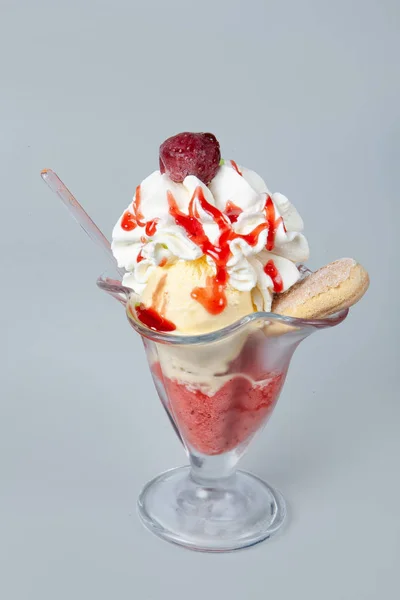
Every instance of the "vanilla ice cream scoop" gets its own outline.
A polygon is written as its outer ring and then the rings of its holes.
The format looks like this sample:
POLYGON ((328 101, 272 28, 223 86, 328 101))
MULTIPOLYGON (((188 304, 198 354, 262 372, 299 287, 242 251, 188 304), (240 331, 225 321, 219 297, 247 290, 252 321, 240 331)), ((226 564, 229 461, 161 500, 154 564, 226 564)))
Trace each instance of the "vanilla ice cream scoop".
POLYGON ((226 297, 226 305, 223 311, 217 314, 212 314, 199 302, 192 296, 197 288, 206 289, 213 274, 213 270, 206 260, 201 258, 195 261, 186 261, 180 260, 170 265, 163 267, 158 267, 152 271, 147 284, 141 296, 142 305, 147 308, 152 308, 176 326, 176 333, 183 332, 187 334, 201 334, 220 329, 236 321, 242 317, 252 313, 254 309, 250 292, 241 292, 227 284, 225 291, 226 297))

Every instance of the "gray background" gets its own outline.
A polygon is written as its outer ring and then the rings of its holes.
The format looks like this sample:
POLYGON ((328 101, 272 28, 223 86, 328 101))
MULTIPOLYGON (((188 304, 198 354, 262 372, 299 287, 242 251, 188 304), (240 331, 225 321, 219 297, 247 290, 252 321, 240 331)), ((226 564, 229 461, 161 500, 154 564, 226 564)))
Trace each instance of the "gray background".
POLYGON ((0 431, 0 549, 1 555, 0 597, 8 600, 101 599, 225 598, 390 599, 399 598, 400 534, 398 359, 398 249, 394 242, 399 226, 398 166, 399 162, 399 3, 395 0, 245 1, 25 0, 2 0, 0 25, 1 107, 1 328, 3 344, 0 431), (159 142, 180 130, 210 130, 219 137, 224 154, 264 175, 271 189, 286 193, 304 217, 314 268, 341 256, 355 256, 370 270, 372 284, 367 295, 342 326, 307 339, 294 358, 286 386, 270 424, 247 454, 242 464, 280 488, 290 505, 290 519, 283 534, 253 549, 221 556, 192 553, 158 540, 143 529, 135 514, 135 501, 143 483, 161 471, 186 460, 155 395, 139 338, 129 329, 120 306, 95 288, 95 280, 108 264, 38 177, 43 167, 54 168, 108 235, 136 185, 157 166, 159 142))

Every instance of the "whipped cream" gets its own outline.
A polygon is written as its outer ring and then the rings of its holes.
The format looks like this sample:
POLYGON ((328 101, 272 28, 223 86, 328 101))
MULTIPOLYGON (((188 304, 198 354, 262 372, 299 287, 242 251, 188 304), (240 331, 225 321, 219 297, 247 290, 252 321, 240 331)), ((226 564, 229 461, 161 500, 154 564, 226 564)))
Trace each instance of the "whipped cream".
MULTIPOLYGON (((295 263, 306 260, 310 254, 307 241, 302 233, 303 221, 294 207, 285 196, 279 193, 271 193, 262 179, 258 174, 231 161, 226 161, 220 168, 208 187, 195 176, 187 176, 182 183, 175 183, 165 174, 155 171, 138 186, 133 200, 115 225, 112 235, 112 250, 119 266, 127 269, 122 283, 141 295, 154 268, 178 260, 193 261, 205 255, 204 248, 195 243, 185 227, 178 223, 171 209, 171 198, 177 211, 199 222, 207 240, 211 245, 218 246, 221 234, 221 224, 218 219, 222 219, 230 231, 227 243, 231 252, 226 263, 228 284, 237 290, 251 292, 254 305, 258 311, 270 311, 273 293, 286 291, 299 279, 300 275, 295 263), (217 216, 207 209, 207 205, 218 209, 217 216)), ((217 271, 217 266, 209 252, 206 257, 210 265, 217 271)))

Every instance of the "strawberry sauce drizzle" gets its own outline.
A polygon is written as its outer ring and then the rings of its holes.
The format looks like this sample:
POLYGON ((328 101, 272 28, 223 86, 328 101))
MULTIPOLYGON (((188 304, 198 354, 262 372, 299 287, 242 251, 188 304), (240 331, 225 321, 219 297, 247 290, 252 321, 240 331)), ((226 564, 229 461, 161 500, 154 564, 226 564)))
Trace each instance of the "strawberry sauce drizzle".
POLYGON ((238 219, 243 210, 232 202, 233 201, 227 201, 225 209, 225 213, 228 217, 231 223, 235 223, 238 219))
POLYGON ((242 176, 242 172, 240 171, 238 166, 236 162, 233 160, 230 161, 233 168, 240 176, 242 176))
POLYGON ((231 231, 230 224, 224 214, 206 200, 202 188, 198 185, 189 204, 189 215, 180 212, 175 199, 169 190, 167 194, 170 214, 175 220, 176 224, 182 226, 191 240, 200 247, 204 254, 211 257, 215 261, 217 271, 215 276, 207 277, 205 288, 198 287, 194 288, 191 295, 196 300, 201 303, 208 312, 215 315, 221 313, 227 305, 225 290, 228 277, 226 267, 230 254, 230 250, 227 242, 231 231), (215 245, 210 242, 201 223, 195 215, 197 211, 195 202, 196 198, 204 211, 210 215, 218 226, 220 231, 219 244, 215 245))
MULTIPOLYGON (((131 213, 128 209, 124 214, 121 221, 121 228, 127 231, 133 231, 137 226, 144 227, 146 224, 141 209, 141 188, 139 184, 136 189, 135 193, 135 197, 132 204, 133 210, 131 213)), ((152 221, 148 222, 152 224, 152 221)))
POLYGON ((162 332, 170 332, 176 330, 176 325, 158 313, 153 307, 147 308, 142 304, 136 307, 136 315, 139 320, 152 330, 162 332))
POLYGON ((136 189, 135 196, 133 203, 134 212, 136 220, 137 225, 141 227, 145 227, 144 217, 141 211, 141 187, 139 184, 136 189))
POLYGON ((228 275, 226 269, 217 266, 217 272, 215 276, 208 276, 206 280, 206 287, 198 287, 194 288, 191 294, 192 298, 196 300, 211 314, 216 315, 221 313, 225 309, 227 302, 225 291, 226 283, 227 285, 228 275))
POLYGON ((275 245, 276 232, 280 224, 284 222, 282 216, 275 220, 275 209, 272 200, 268 194, 267 196, 265 209, 267 221, 268 233, 266 248, 268 251, 272 251, 275 245))
POLYGON ((170 332, 176 330, 176 327, 174 323, 164 317, 154 306, 158 300, 158 297, 164 286, 167 275, 160 279, 160 280, 153 294, 152 301, 152 306, 147 307, 142 303, 136 305, 134 312, 131 305, 128 305, 128 311, 133 318, 137 318, 145 325, 154 331, 163 332, 170 332))
POLYGON ((283 291, 283 281, 281 276, 273 260, 271 258, 266 264, 264 268, 264 272, 270 277, 273 283, 274 291, 275 293, 279 293, 283 291))
MULTIPOLYGON (((208 312, 215 315, 221 313, 227 305, 227 300, 225 290, 228 280, 227 263, 231 255, 229 242, 241 238, 251 246, 255 246, 262 231, 268 229, 268 235, 266 247, 269 251, 274 247, 276 232, 279 225, 283 221, 281 217, 275 220, 275 209, 271 198, 267 195, 265 210, 266 212, 267 222, 260 224, 247 234, 236 233, 232 228, 232 216, 226 215, 206 200, 202 188, 198 185, 189 204, 189 214, 182 213, 179 208, 173 194, 168 190, 167 195, 170 213, 177 225, 184 228, 190 240, 200 247, 204 254, 212 258, 216 266, 216 274, 207 278, 205 288, 199 287, 194 288, 191 295, 196 300, 201 303, 208 312), (212 244, 208 238, 201 223, 198 219, 198 212, 196 206, 196 199, 203 211, 210 215, 218 226, 220 233, 217 244, 212 244)), ((241 210, 230 202, 230 209, 241 210)), ((278 288, 279 288, 279 281, 275 280, 278 288)))
POLYGON ((152 237, 156 232, 157 228, 158 218, 154 218, 146 223, 145 228, 145 232, 148 237, 152 237))
POLYGON ((134 230, 137 226, 136 220, 134 216, 131 212, 127 211, 126 211, 123 216, 121 222, 121 227, 126 231, 130 231, 134 230))

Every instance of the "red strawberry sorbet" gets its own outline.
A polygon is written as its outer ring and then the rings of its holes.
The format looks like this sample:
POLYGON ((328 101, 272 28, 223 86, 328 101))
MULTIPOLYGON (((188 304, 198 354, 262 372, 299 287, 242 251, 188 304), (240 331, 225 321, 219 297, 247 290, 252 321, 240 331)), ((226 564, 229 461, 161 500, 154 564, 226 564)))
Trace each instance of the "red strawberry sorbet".
MULTIPOLYGON (((172 413, 183 437, 190 447, 199 452, 206 455, 215 455, 232 450, 252 436, 260 427, 270 415, 275 405, 284 381, 284 374, 277 372, 265 373, 262 381, 252 381, 240 374, 233 375, 216 393, 210 396, 183 383, 166 377, 162 377, 172 413)), ((153 370, 154 375, 160 375, 159 365, 154 365, 153 370)))

